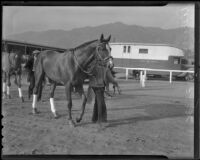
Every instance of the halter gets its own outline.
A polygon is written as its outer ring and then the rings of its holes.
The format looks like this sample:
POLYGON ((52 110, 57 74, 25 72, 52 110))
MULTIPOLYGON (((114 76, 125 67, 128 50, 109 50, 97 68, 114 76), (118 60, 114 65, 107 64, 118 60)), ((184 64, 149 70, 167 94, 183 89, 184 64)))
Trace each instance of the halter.
MULTIPOLYGON (((100 55, 98 50, 99 46, 97 47, 96 48, 96 54, 95 59, 98 63, 99 65, 101 63, 102 66, 107 66, 105 64, 107 63, 108 59, 112 58, 112 56, 108 56, 104 58, 100 57, 102 56, 100 55), (96 58, 97 56, 100 58, 96 58)), ((75 50, 76 49, 71 49, 72 52, 74 56, 74 58, 78 66, 81 70, 83 72, 90 76, 93 76, 92 72, 93 72, 95 65, 94 66, 91 70, 92 71, 87 71, 83 69, 83 68, 79 63, 77 57, 74 52, 75 50)))

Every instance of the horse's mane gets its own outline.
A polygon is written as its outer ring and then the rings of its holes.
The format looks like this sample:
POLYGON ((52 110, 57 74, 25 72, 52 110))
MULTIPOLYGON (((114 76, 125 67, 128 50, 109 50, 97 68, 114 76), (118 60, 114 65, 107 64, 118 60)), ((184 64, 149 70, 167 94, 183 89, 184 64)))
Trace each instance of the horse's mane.
POLYGON ((74 48, 68 49, 71 50, 75 50, 80 49, 96 41, 99 41, 97 40, 91 40, 93 41, 85 42, 85 43, 78 46, 74 48))

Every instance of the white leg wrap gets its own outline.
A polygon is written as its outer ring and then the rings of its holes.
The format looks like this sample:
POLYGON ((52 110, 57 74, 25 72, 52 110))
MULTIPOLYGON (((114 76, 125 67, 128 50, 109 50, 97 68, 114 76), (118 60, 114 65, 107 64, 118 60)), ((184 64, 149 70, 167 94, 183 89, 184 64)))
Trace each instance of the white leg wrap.
POLYGON ((7 86, 7 95, 10 95, 10 88, 11 87, 7 86))
POLYGON ((21 88, 18 88, 19 94, 20 99, 22 97, 23 97, 21 88))
POLYGON ((35 109, 36 107, 37 95, 33 94, 33 99, 32 108, 35 109))
POLYGON ((54 113, 56 112, 54 100, 54 98, 50 98, 51 111, 54 113))
POLYGON ((3 93, 6 92, 6 84, 7 83, 3 82, 3 93))

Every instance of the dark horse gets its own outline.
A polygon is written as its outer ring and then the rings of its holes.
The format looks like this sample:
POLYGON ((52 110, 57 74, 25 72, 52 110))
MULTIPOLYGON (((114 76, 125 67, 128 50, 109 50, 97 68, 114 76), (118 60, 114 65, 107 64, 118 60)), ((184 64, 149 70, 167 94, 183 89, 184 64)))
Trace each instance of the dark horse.
POLYGON ((21 86, 21 82, 22 66, 21 68, 22 62, 23 64, 26 59, 26 56, 23 55, 18 52, 13 52, 9 53, 7 52, 3 52, 2 61, 2 65, 3 83, 3 98, 4 98, 8 97, 9 99, 11 98, 10 93, 10 87, 11 85, 10 78, 13 74, 15 77, 15 81, 14 81, 17 86, 18 86, 19 96, 21 99, 23 103, 24 101, 24 99, 22 93, 21 86), (6 90, 6 83, 7 85, 7 93, 6 90))
MULTIPOLYGON (((113 94, 115 94, 115 89, 117 86, 118 93, 121 94, 121 90, 117 82, 114 77, 115 72, 113 71, 111 66, 110 65, 110 64, 113 65, 112 58, 110 58, 108 64, 105 77, 105 82, 106 90, 105 92, 107 95, 112 97, 112 96, 109 92, 109 84, 112 83, 113 85, 113 94)), ((28 97, 30 100, 30 98, 33 93, 33 89, 35 85, 35 81, 33 68, 34 60, 34 56, 32 55, 31 54, 28 58, 28 59, 24 67, 28 73, 27 81, 31 84, 29 84, 28 93, 28 97)), ((41 99, 42 89, 43 87, 40 87, 39 90, 39 95, 37 97, 38 101, 39 100, 41 99)), ((44 81, 44 86, 45 84, 47 80, 45 79, 46 81, 44 81)), ((48 80, 49 83, 51 83, 51 80, 48 80)), ((90 91, 89 88, 88 91, 90 91)), ((61 84, 56 84, 59 85, 61 84)), ((76 90, 75 91, 76 93, 76 90)))
MULTIPOLYGON (((28 74, 27 75, 27 82, 29 82, 28 93, 28 97, 30 100, 30 98, 33 93, 33 89, 35 85, 35 81, 33 68, 34 64, 34 55, 29 55, 27 58, 27 60, 24 66, 24 67, 28 74)), ((39 87, 39 93, 43 92, 42 91, 42 87, 39 87)), ((40 98, 41 97, 38 97, 38 101, 40 98)), ((44 82, 45 84, 45 81, 44 82)))
POLYGON ((72 119, 71 111, 72 105, 72 99, 71 97, 72 87, 77 87, 83 98, 82 107, 82 112, 80 116, 77 120, 79 123, 82 118, 84 112, 85 106, 87 99, 83 89, 83 83, 87 76, 94 76, 94 73, 93 73, 96 63, 106 63, 110 57, 110 47, 108 43, 111 37, 110 35, 108 39, 104 39, 104 35, 101 35, 100 39, 87 42, 75 48, 65 52, 61 54, 57 52, 53 51, 43 51, 39 54, 35 63, 34 75, 35 79, 35 86, 33 92, 33 101, 32 106, 33 110, 33 114, 37 113, 36 106, 36 102, 37 96, 39 92, 39 88, 42 84, 44 77, 46 76, 52 81, 50 94, 50 98, 51 110, 54 116, 57 117, 54 102, 54 93, 57 83, 62 83, 65 87, 66 97, 67 101, 67 105, 69 113, 69 122, 70 126, 76 126, 72 119))

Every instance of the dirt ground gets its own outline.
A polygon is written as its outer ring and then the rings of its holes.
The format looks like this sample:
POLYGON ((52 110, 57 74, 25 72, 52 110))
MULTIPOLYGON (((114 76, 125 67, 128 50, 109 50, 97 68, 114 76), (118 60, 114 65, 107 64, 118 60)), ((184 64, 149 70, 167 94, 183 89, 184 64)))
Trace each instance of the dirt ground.
MULTIPOLYGON (((85 155, 96 154, 105 155, 109 154, 132 155, 165 155, 172 158, 189 157, 193 157, 193 136, 194 132, 193 125, 193 108, 194 86, 194 82, 174 82, 170 85, 168 81, 147 81, 145 88, 141 88, 138 82, 133 80, 118 80, 122 90, 122 95, 116 95, 115 97, 106 99, 108 118, 108 123, 103 124, 103 129, 96 124, 91 123, 93 104, 87 104, 85 114, 83 120, 74 128, 70 128, 68 124, 68 113, 66 105, 64 90, 63 86, 57 87, 55 94, 55 104, 60 117, 59 119, 54 119, 50 109, 50 105, 48 97, 48 87, 46 87, 43 93, 43 101, 38 103, 39 114, 35 116, 31 114, 31 104, 32 100, 28 100, 27 95, 27 84, 24 84, 22 88, 25 96, 25 102, 21 104, 16 86, 12 84, 11 91, 12 100, 6 99, 2 101, 2 113, 4 117, 2 121, 3 125, 2 133, 4 137, 2 141, 3 143, 3 154, 9 155, 16 154, 24 155, 41 154, 80 154, 85 155)), ((81 113, 81 100, 77 95, 73 95, 73 118, 75 119, 81 113)))

